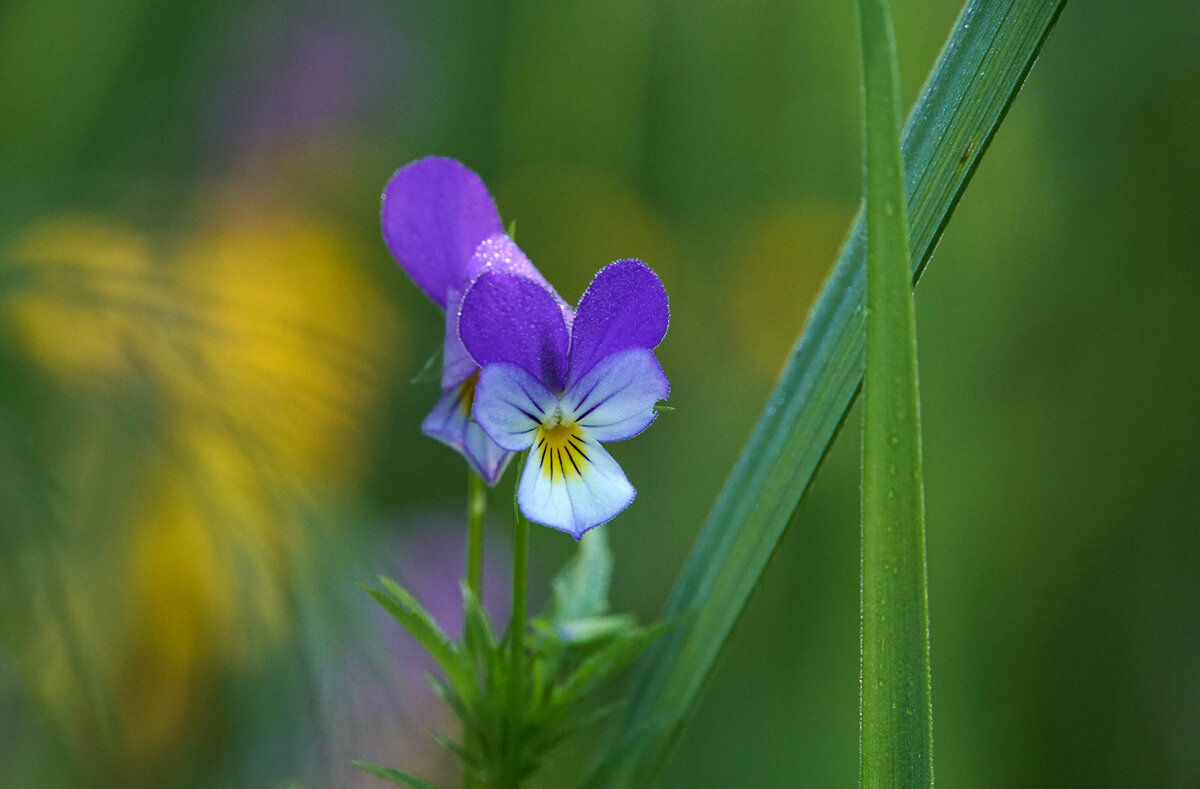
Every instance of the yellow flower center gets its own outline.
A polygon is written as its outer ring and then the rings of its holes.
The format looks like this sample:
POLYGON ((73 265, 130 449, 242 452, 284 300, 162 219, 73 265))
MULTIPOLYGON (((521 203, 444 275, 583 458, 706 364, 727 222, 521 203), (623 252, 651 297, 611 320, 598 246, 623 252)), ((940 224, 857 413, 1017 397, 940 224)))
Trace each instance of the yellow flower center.
POLYGON ((458 388, 458 405, 464 415, 470 415, 474 400, 475 392, 479 377, 479 370, 477 369, 474 373, 461 383, 458 388))
POLYGON ((556 479, 565 480, 572 477, 581 477, 590 462, 584 442, 582 429, 574 423, 566 424, 559 422, 549 427, 543 425, 539 427, 533 455, 543 475, 548 476, 552 482, 556 479))

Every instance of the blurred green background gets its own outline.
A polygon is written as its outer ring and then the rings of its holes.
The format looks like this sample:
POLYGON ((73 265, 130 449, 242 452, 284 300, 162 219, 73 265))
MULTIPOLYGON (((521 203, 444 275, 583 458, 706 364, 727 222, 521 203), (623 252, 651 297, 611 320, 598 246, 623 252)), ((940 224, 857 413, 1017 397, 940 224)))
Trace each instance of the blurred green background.
MULTIPOLYGON (((654 618, 845 236, 860 190, 858 56, 853 2, 803 2, 305 2, 5 0, 0 18, 0 787, 379 786, 348 759, 397 764, 449 786, 457 772, 423 729, 453 727, 420 679, 428 665, 353 583, 383 571, 400 577, 453 628, 466 479, 460 458, 418 432, 437 389, 408 383, 440 341, 441 317, 394 264, 378 236, 378 194, 395 168, 431 152, 456 157, 483 175, 526 252, 570 300, 608 260, 638 255, 660 272, 673 302, 672 327, 659 355, 672 381, 671 411, 637 441, 613 447, 640 497, 609 529, 617 560, 615 606, 654 618)), ((1190 0, 1070 4, 956 212, 917 298, 925 441, 937 776, 946 786, 1200 786, 1200 8, 1190 0)), ((745 615, 663 780, 666 786, 853 786, 857 780, 858 412, 854 411, 745 615)), ((893 3, 905 104, 914 98, 959 9, 953 0, 893 3)), ((493 499, 487 596, 499 616, 504 609, 507 478, 493 499)), ((542 528, 533 536, 534 573, 544 581, 571 552, 570 539, 542 528)), ((545 772, 541 786, 567 785, 588 754, 588 733, 545 772)))

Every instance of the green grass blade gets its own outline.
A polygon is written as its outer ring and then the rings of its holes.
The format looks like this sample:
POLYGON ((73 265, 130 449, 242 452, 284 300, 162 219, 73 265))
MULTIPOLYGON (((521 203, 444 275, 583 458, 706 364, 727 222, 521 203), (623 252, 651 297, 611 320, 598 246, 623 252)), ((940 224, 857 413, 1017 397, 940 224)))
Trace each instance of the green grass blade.
MULTIPOLYGON (((663 617, 678 625, 649 648, 637 665, 628 697, 633 700, 601 769, 618 785, 645 786, 664 759, 691 713, 720 652, 848 410, 861 382, 865 357, 865 327, 862 308, 865 286, 865 225, 858 218, 802 334, 754 430, 721 493, 674 588, 663 617)), ((966 4, 908 120, 902 140, 913 274, 919 277, 968 182, 1067 0, 991 0, 966 4)))
POLYGON ((900 136, 900 116, 894 35, 887 0, 858 0, 863 62, 867 247, 866 368, 863 388, 864 406, 863 459, 860 767, 862 788, 932 786, 932 722, 921 443, 916 339, 900 136))

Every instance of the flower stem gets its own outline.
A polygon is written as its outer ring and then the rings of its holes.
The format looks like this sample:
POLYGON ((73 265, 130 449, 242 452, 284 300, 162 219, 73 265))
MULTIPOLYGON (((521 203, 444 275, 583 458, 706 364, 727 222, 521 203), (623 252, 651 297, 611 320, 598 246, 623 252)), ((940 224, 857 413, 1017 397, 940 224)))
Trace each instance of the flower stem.
POLYGON ((473 469, 468 469, 467 517, 468 523, 466 578, 468 587, 477 600, 482 600, 482 571, 483 523, 486 506, 486 487, 484 481, 473 469))
POLYGON ((524 634, 526 615, 528 559, 529 525, 514 501, 513 583, 512 596, 512 620, 510 625, 511 667, 508 702, 509 751, 505 786, 516 789, 520 786, 521 770, 521 734, 523 713, 524 657, 524 634))
MULTIPOLYGON (((484 480, 474 469, 468 468, 467 516, 468 528, 466 558, 466 580, 468 588, 477 600, 482 601, 482 564, 483 542, 483 522, 486 509, 486 486, 484 480)), ((464 766, 463 789, 480 789, 483 785, 471 774, 470 769, 464 766)))
MULTIPOLYGON (((517 509, 514 526, 513 589, 511 635, 511 656, 514 688, 519 691, 522 676, 523 640, 526 615, 526 605, 528 562, 529 523, 517 509)), ((514 698, 519 698, 519 693, 513 693, 514 698)))
MULTIPOLYGON (((527 612, 527 592, 529 523, 521 513, 514 488, 513 512, 514 516, 512 594, 512 613, 509 629, 510 656, 508 678, 504 689, 506 702, 502 758, 497 785, 500 789, 519 789, 522 775, 521 766, 522 749, 524 668, 524 634, 527 612)), ((521 468, 526 458, 522 457, 521 468)), ((519 468, 517 478, 521 476, 519 468)))

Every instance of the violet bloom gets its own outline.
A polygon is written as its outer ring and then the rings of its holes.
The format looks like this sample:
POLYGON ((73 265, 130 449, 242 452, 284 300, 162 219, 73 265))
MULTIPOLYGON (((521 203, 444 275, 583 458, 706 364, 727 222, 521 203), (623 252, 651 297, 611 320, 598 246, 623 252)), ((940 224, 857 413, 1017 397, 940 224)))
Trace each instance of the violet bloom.
POLYGON ((475 394, 474 417, 482 428, 501 448, 513 452, 531 450, 518 487, 518 504, 530 520, 570 533, 578 539, 586 531, 611 519, 631 503, 636 494, 621 469, 599 442, 623 440, 641 432, 656 418, 655 403, 669 395, 668 381, 652 351, 666 334, 669 316, 667 294, 658 278, 642 261, 631 259, 614 262, 598 273, 583 296, 571 324, 550 292, 531 280, 505 273, 484 272, 463 296, 458 329, 464 345, 482 369, 475 394))
POLYGON ((570 311, 533 265, 503 230, 498 210, 484 183, 474 172, 453 159, 430 157, 410 163, 395 173, 383 192, 381 218, 384 238, 390 250, 413 281, 446 313, 441 397, 421 426, 424 433, 459 451, 489 485, 496 483, 512 454, 491 440, 470 417, 479 369, 460 341, 457 327, 460 304, 470 282, 483 271, 503 271, 545 292, 551 303, 560 305, 560 319, 570 321, 570 311))

